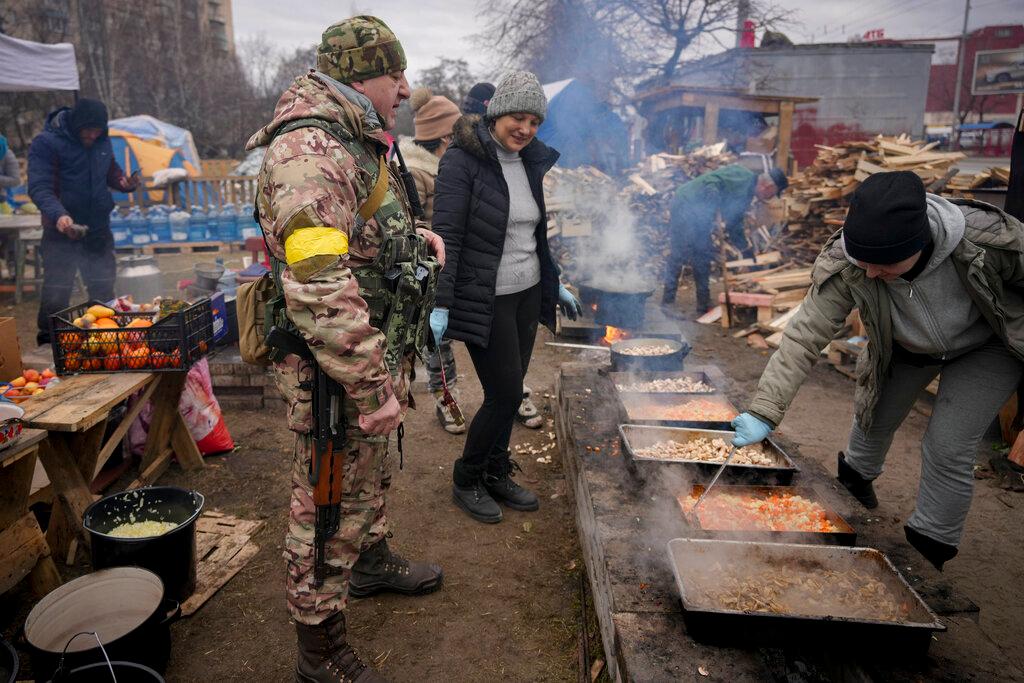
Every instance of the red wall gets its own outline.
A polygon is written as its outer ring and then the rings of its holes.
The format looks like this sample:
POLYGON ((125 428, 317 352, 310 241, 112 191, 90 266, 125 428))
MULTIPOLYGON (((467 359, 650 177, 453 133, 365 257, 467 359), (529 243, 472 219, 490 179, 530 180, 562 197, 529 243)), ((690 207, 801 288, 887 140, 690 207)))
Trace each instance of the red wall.
MULTIPOLYGON (((969 35, 965 45, 964 58, 961 63, 963 70, 963 81, 961 91, 961 107, 968 107, 972 101, 970 89, 976 52, 984 50, 1012 49, 1024 46, 1024 25, 1005 25, 1003 26, 991 26, 976 30, 969 35), (1001 37, 997 34, 1007 32, 1008 36, 1001 37)), ((931 65, 926 112, 952 112, 956 78, 956 65, 931 65)), ((984 103, 984 114, 1016 114, 1016 94, 989 95, 984 103)), ((976 105, 972 111, 979 110, 976 105)))

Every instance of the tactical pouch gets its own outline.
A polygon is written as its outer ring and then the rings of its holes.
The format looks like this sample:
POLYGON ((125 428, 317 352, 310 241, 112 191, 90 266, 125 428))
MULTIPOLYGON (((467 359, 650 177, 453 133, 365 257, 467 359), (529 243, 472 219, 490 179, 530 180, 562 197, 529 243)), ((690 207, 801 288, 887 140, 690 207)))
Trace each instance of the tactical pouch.
POLYGON ((260 366, 266 366, 270 364, 271 349, 265 342, 266 331, 271 327, 267 323, 267 314, 268 308, 272 310, 273 301, 278 298, 278 293, 271 273, 266 273, 255 281, 242 284, 238 287, 236 303, 239 335, 239 349, 242 360, 247 363, 260 366))

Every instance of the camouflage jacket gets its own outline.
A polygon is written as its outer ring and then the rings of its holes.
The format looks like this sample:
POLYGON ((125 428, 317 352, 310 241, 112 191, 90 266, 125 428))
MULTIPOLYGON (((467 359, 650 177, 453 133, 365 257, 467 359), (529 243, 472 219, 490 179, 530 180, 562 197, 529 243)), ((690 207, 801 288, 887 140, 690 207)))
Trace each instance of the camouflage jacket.
MULTIPOLYGON (((387 140, 377 121, 354 104, 331 82, 314 71, 297 79, 278 101, 273 120, 250 138, 247 149, 270 144, 258 177, 256 202, 267 243, 276 258, 286 262, 285 242, 297 229, 312 227, 336 228, 347 242, 347 254, 323 254, 291 264, 281 275, 288 317, 307 341, 321 367, 342 386, 361 414, 371 414, 395 392, 404 408, 407 400, 409 363, 404 363, 394 384, 385 362, 386 339, 370 322, 370 312, 351 269, 374 262, 386 234, 413 231, 413 220, 398 171, 393 166, 389 186, 380 216, 392 202, 400 202, 400 210, 381 226, 374 216, 354 235, 355 214, 371 192, 377 176, 361 167, 356 156, 363 150, 371 161, 388 150, 387 140), (303 127, 274 137, 276 131, 288 122, 305 118, 317 118, 339 125, 354 138, 347 148, 330 134, 316 127, 303 127)), ((299 389, 298 358, 291 356, 276 366, 278 384, 289 405, 289 429, 304 433, 310 430, 310 397, 299 389)))

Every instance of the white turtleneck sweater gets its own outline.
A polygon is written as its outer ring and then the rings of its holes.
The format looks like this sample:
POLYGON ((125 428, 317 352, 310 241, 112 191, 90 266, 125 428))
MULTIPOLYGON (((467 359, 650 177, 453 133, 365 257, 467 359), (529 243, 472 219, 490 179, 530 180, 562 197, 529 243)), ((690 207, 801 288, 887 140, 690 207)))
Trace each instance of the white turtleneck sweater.
POLYGON ((540 210, 533 196, 523 162, 518 152, 510 152, 495 141, 499 161, 509 192, 509 212, 504 247, 497 273, 495 292, 498 296, 514 294, 526 290, 540 282, 540 267, 535 233, 537 225, 541 218, 540 210))

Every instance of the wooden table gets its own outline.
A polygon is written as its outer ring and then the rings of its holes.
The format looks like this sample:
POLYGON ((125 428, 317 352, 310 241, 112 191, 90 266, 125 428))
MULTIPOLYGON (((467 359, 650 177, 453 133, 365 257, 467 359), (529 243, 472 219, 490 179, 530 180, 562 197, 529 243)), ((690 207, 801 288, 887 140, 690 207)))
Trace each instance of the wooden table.
POLYGON ((81 523, 84 510, 94 501, 88 485, 115 451, 131 425, 149 399, 153 400, 153 413, 139 475, 129 489, 153 483, 168 466, 173 455, 184 469, 204 468, 202 457, 179 412, 178 406, 187 371, 169 373, 119 373, 85 374, 65 378, 56 386, 22 404, 26 412, 23 420, 29 427, 47 430, 50 436, 41 446, 39 456, 53 487, 54 503, 47 535, 49 546, 58 557, 73 557, 76 541, 87 547, 90 540, 81 523), (143 394, 127 413, 112 434, 104 441, 110 410, 140 390, 143 394))
POLYGON ((25 430, 16 445, 0 451, 0 595, 12 588, 27 576, 34 592, 41 597, 60 585, 61 580, 51 556, 51 551, 45 537, 29 507, 29 496, 37 453, 47 434, 41 430, 25 430))
POLYGON ((15 264, 15 283, 14 288, 15 302, 20 304, 26 283, 37 285, 42 283, 42 279, 37 258, 36 273, 31 283, 26 282, 24 275, 28 242, 41 240, 42 234, 41 215, 0 215, 0 236, 9 239, 13 248, 15 264))

